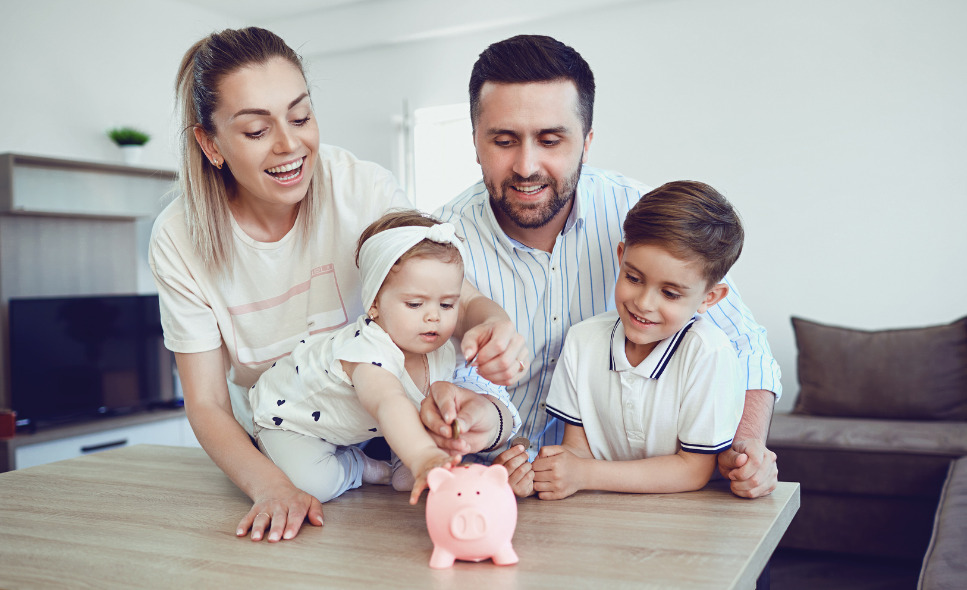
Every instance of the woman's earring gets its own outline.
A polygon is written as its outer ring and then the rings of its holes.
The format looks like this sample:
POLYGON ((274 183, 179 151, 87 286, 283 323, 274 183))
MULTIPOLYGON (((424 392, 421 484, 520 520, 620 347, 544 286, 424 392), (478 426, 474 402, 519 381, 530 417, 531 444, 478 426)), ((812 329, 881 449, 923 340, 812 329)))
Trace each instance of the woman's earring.
POLYGON ((212 159, 212 163, 217 169, 221 170, 222 166, 222 163, 216 158, 212 159))

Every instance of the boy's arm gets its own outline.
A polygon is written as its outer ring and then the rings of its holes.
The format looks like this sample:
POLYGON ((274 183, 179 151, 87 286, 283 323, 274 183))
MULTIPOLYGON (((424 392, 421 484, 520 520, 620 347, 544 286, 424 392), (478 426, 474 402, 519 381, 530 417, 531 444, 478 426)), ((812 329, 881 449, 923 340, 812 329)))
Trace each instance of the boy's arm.
POLYGON ((628 461, 607 461, 592 458, 583 428, 566 425, 563 445, 543 447, 534 463, 535 479, 534 488, 542 500, 562 499, 582 489, 635 493, 671 493, 697 490, 706 485, 713 472, 715 464, 715 455, 680 451, 674 455, 654 457, 628 461))
POLYGON ((426 476, 433 467, 457 465, 461 459, 460 455, 454 456, 437 447, 423 426, 417 410, 407 396, 400 382, 392 373, 376 365, 341 361, 344 369, 352 381, 358 398, 363 406, 378 422, 382 433, 391 448, 414 475, 415 481, 409 504, 415 504, 426 485, 426 476))

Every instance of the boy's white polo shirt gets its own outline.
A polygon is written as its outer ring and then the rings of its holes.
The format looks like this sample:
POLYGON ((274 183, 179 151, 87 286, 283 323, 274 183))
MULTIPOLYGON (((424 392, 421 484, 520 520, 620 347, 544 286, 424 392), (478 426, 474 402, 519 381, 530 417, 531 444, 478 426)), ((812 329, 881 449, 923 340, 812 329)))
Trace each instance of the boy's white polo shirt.
POLYGON ((548 413, 570 424, 583 427, 594 457, 603 460, 630 460, 675 454, 680 448, 689 452, 713 454, 729 447, 741 417, 745 398, 735 352, 727 336, 716 325, 697 314, 679 332, 664 340, 636 367, 631 365, 625 353, 625 332, 616 311, 595 316, 572 327, 566 339, 559 366, 554 373, 546 408, 548 413))

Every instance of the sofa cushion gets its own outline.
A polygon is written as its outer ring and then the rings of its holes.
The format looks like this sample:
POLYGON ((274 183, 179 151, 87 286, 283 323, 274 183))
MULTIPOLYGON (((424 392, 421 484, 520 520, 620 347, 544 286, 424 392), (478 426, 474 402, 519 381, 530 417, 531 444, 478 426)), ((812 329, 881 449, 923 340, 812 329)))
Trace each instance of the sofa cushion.
POLYGON ((967 422, 945 421, 911 421, 805 416, 796 414, 778 413, 773 416, 767 444, 770 449, 774 447, 838 451, 879 452, 918 455, 938 455, 953 458, 967 455, 967 422))
POLYGON ((798 375, 801 388, 794 412, 809 415, 914 420, 967 420, 967 316, 950 324, 922 328, 869 331, 830 326, 798 318, 792 318, 798 350, 798 375))
POLYGON ((967 577, 967 509, 967 457, 953 462, 938 505, 932 536, 924 558, 918 588, 924 590, 935 590, 963 588, 967 577))

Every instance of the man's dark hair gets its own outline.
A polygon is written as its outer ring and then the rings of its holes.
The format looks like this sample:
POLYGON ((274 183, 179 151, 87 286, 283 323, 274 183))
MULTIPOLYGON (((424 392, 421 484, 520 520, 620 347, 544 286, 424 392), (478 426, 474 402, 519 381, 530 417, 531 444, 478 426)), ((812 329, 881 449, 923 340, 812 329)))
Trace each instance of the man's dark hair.
POLYGON ((577 51, 552 37, 539 35, 519 35, 493 44, 481 53, 473 67, 469 85, 471 120, 475 129, 479 113, 479 102, 480 92, 485 82, 509 83, 549 82, 559 80, 570 80, 576 85, 579 98, 579 112, 583 125, 583 135, 587 136, 592 124, 595 87, 593 74, 588 64, 577 51))

